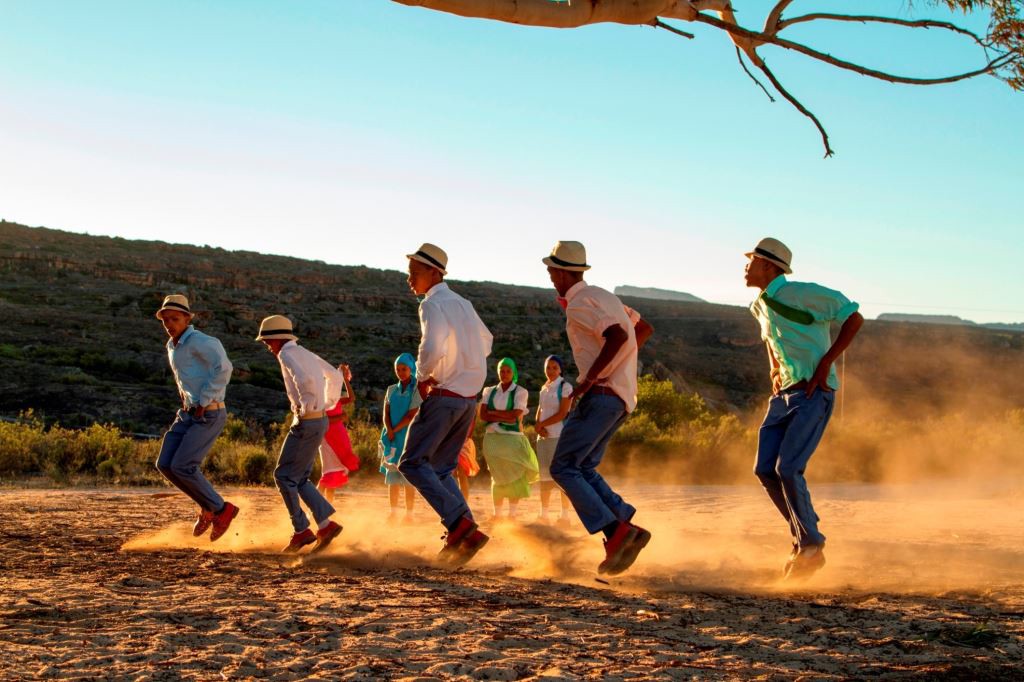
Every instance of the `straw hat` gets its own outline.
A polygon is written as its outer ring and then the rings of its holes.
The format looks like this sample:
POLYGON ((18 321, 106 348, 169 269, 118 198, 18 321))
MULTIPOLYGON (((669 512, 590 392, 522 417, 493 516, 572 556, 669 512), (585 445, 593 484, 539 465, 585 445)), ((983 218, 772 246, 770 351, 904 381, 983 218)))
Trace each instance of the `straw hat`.
POLYGON ((255 340, 260 341, 277 339, 290 340, 298 340, 298 337, 294 335, 292 322, 289 318, 279 315, 273 315, 263 319, 261 323, 259 333, 255 340))
POLYGON ((792 254, 791 250, 779 240, 770 237, 762 239, 752 251, 745 254, 748 257, 759 257, 769 261, 777 265, 787 274, 792 274, 791 268, 792 254))
POLYGON ((162 313, 168 310, 182 312, 188 315, 190 319, 194 317, 194 313, 190 310, 189 302, 186 296, 178 294, 174 294, 166 296, 160 308, 155 315, 158 319, 162 319, 162 313))
POLYGON ((448 257, 445 251, 438 246, 428 243, 424 243, 415 253, 407 255, 407 258, 423 263, 440 271, 443 276, 447 274, 446 270, 448 257))
POLYGON ((580 272, 589 270, 591 266, 586 264, 586 250, 582 243, 574 241, 559 241, 552 250, 550 255, 541 261, 548 266, 569 271, 580 272))

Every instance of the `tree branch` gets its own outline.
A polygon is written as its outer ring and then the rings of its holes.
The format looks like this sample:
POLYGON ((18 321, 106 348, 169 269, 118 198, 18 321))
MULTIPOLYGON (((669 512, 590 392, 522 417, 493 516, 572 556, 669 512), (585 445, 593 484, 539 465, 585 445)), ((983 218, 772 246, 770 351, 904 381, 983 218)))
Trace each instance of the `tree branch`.
POLYGON ((810 111, 798 100, 786 90, 774 75, 763 60, 759 60, 755 63, 768 78, 779 93, 786 99, 799 111, 807 117, 810 118, 817 128, 821 136, 825 151, 824 157, 828 158, 834 155, 834 151, 830 146, 828 134, 817 117, 810 111))
POLYGON ((776 100, 759 80, 754 75, 747 67, 743 57, 743 53, 737 45, 735 48, 738 60, 742 69, 750 78, 766 95, 773 104, 776 100))
POLYGON ((972 71, 945 77, 931 78, 917 78, 901 76, 866 67, 837 58, 804 45, 772 35, 747 29, 699 12, 695 20, 716 27, 744 40, 756 47, 765 44, 772 44, 798 52, 817 60, 839 68, 888 82, 915 85, 931 85, 955 82, 994 72, 1004 65, 1014 61, 1015 57, 1011 54, 1003 54, 988 62, 985 67, 972 71))
POLYGON ((812 13, 779 21, 777 30, 781 31, 791 25, 818 20, 826 20, 865 23, 884 23, 913 28, 938 28, 950 31, 970 37, 980 46, 987 47, 983 39, 975 33, 950 22, 931 20, 907 20, 896 18, 868 15, 851 15, 824 13, 812 13))
POLYGON ((770 35, 774 35, 783 27, 780 21, 783 12, 794 0, 780 0, 769 14, 767 18, 763 32, 770 35))
POLYGON ((690 39, 694 39, 695 35, 691 33, 681 30, 663 22, 658 18, 656 18, 648 24, 656 28, 662 28, 682 37, 690 39))

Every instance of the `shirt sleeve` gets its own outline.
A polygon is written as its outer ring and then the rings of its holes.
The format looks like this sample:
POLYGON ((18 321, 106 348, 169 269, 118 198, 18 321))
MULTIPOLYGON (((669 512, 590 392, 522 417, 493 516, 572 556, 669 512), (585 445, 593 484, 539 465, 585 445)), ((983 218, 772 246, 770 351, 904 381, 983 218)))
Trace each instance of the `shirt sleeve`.
POLYGON ((571 323, 587 331, 597 337, 601 337, 608 328, 619 323, 620 321, 603 308, 598 301, 592 298, 584 298, 578 297, 570 303, 566 313, 571 323))
POLYGON ((524 415, 525 415, 528 409, 528 391, 520 385, 516 393, 514 408, 516 410, 521 410, 524 415))
POLYGON ((573 396, 574 392, 572 384, 568 380, 563 380, 563 385, 561 397, 563 399, 573 396))
POLYGON ((640 313, 634 309, 628 306, 624 305, 624 309, 628 318, 629 318, 631 324, 635 327, 641 319, 640 313))
MULTIPOLYGON (((488 388, 484 388, 481 393, 480 404, 484 405, 488 405, 490 400, 491 395, 496 389, 496 387, 492 387, 488 388)), ((495 408, 500 409, 496 404, 495 408)))
POLYGON ((438 363, 443 356, 444 338, 447 326, 443 318, 442 312, 429 303, 425 301, 420 307, 421 340, 418 351, 417 362, 417 375, 423 379, 431 377, 438 363))
POLYGON ((324 391, 325 395, 325 408, 332 408, 337 404, 341 397, 342 391, 345 386, 344 379, 341 371, 323 359, 318 357, 319 363, 326 382, 324 391))
MULTIPOLYGON (((307 409, 303 399, 304 387, 303 383, 304 379, 300 367, 288 349, 282 349, 278 356, 279 361, 281 365, 283 374, 287 377, 291 379, 291 385, 295 387, 296 396, 289 395, 290 400, 293 402, 293 408, 297 410, 297 415, 302 416, 306 413, 307 409)), ((285 380, 286 389, 289 381, 285 380)))
POLYGON ((422 404, 422 398, 418 390, 414 389, 412 393, 412 396, 409 407, 410 410, 415 409, 419 409, 422 404))
POLYGON ((859 304, 851 301, 843 293, 812 283, 791 283, 779 293, 784 294, 780 299, 785 303, 789 303, 788 299, 793 298, 792 305, 811 313, 817 321, 834 321, 842 324, 855 312, 859 310, 859 304))
POLYGON ((202 346, 202 352, 208 367, 208 379, 199 392, 199 405, 206 406, 220 398, 222 401, 234 367, 228 358, 221 342, 217 338, 209 337, 208 341, 202 346))

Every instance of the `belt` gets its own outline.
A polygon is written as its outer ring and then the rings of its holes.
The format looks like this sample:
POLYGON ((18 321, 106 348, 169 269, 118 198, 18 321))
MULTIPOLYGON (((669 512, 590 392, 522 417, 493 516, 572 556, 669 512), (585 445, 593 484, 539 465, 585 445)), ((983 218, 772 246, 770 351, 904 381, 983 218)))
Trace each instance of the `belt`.
POLYGON ((319 411, 315 412, 308 412, 300 416, 295 417, 300 421, 313 420, 320 419, 324 417, 324 411, 319 411))
POLYGON ((603 395, 612 396, 621 399, 619 395, 609 387, 600 385, 594 385, 589 389, 585 395, 603 395))
MULTIPOLYGON (((785 388, 781 389, 780 393, 806 389, 809 382, 805 379, 790 385, 785 388)), ((820 387, 820 389, 829 392, 833 392, 834 389, 826 385, 820 387)))
MULTIPOLYGON (((208 412, 224 409, 227 405, 223 402, 212 402, 205 406, 205 411, 208 412)), ((198 405, 194 405, 186 409, 186 412, 192 412, 200 406, 198 405)))
POLYGON ((476 400, 476 396, 464 396, 443 388, 431 387, 428 393, 429 396, 446 397, 456 398, 468 400, 476 400))

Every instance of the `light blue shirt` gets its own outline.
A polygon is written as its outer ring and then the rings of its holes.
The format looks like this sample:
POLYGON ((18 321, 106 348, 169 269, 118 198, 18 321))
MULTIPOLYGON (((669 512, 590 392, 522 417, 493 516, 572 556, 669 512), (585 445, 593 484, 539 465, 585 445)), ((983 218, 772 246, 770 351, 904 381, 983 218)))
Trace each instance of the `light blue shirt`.
MULTIPOLYGON (((783 388, 813 377, 819 363, 832 344, 831 323, 843 323, 859 309, 859 304, 851 301, 840 292, 812 283, 787 281, 784 275, 779 275, 763 290, 767 296, 791 307, 810 313, 815 320, 808 325, 792 321, 773 310, 759 297, 751 304, 750 309, 760 325, 762 338, 779 363, 783 388)), ((834 366, 829 370, 828 385, 833 389, 838 389, 839 383, 834 366)))
POLYGON ((233 368, 220 341, 213 337, 197 331, 190 325, 175 344, 173 339, 168 339, 167 346, 169 363, 186 409, 195 406, 206 406, 213 402, 223 402, 233 368))

